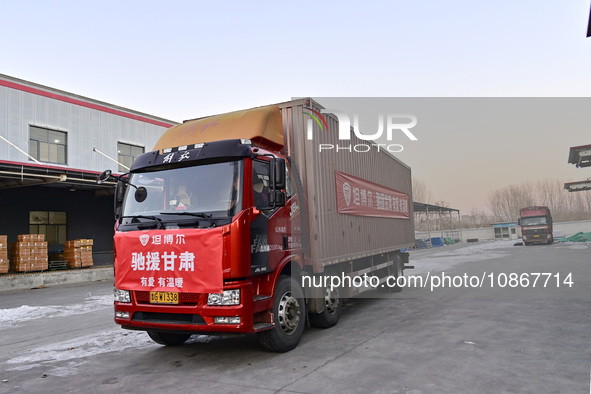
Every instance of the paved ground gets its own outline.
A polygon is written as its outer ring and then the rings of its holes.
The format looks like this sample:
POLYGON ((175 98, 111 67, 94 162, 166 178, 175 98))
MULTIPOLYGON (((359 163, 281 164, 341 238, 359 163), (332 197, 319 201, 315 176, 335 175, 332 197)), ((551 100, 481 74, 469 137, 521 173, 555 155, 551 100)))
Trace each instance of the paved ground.
POLYGON ((433 278, 443 272, 459 284, 458 277, 486 279, 482 287, 410 288, 386 298, 366 298, 350 300, 338 326, 328 330, 307 329, 298 348, 284 355, 263 351, 252 336, 228 337, 194 336, 184 347, 168 348, 153 344, 145 333, 121 330, 112 322, 111 281, 0 293, 0 392, 164 392, 285 393, 382 392, 386 393, 529 392, 589 392, 591 361, 591 245, 580 244, 527 247, 514 247, 512 242, 489 242, 413 252, 411 262, 417 269, 404 274, 433 278), (529 287, 509 287, 510 273, 529 274, 529 287), (534 273, 544 273, 533 287, 534 273))

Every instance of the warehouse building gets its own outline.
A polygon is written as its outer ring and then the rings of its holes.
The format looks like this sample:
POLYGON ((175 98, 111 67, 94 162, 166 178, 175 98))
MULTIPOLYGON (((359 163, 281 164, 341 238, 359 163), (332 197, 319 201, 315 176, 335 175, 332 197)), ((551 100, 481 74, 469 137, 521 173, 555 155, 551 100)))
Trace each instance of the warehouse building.
POLYGON ((62 250, 67 240, 93 239, 93 259, 95 265, 113 264, 113 230, 114 226, 113 203, 114 182, 96 185, 96 176, 105 169, 112 169, 114 173, 125 173, 135 157, 151 149, 162 133, 176 123, 171 121, 0 74, 0 200, 1 204, 0 234, 8 235, 8 243, 16 242, 18 234, 44 234, 50 252, 62 250))

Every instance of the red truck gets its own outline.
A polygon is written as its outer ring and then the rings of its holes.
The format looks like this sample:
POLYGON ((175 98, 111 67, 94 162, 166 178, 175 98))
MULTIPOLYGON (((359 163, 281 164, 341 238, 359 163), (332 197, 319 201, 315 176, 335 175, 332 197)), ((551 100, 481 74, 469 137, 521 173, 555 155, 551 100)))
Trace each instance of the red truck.
POLYGON ((521 226, 522 234, 522 238, 524 245, 529 246, 537 243, 552 244, 554 240, 553 237, 553 226, 552 217, 549 208, 545 206, 533 206, 520 209, 520 217, 517 223, 521 226))
MULTIPOLYGON (((338 322, 343 306, 342 298, 378 287, 400 291, 394 280, 403 274, 409 255, 402 250, 414 245, 410 168, 386 152, 365 153, 346 149, 323 151, 320 144, 337 143, 338 118, 329 114, 320 115, 322 107, 310 98, 188 121, 166 130, 151 152, 138 156, 129 173, 119 176, 115 192, 115 322, 127 329, 146 331, 155 342, 169 346, 182 344, 194 333, 257 333, 261 344, 270 351, 285 352, 297 347, 307 321, 314 326, 329 328, 338 322), (374 282, 367 283, 368 274, 374 282)), ((101 183, 112 175, 107 169, 98 179, 101 183)), ((363 143, 353 135, 350 144, 363 143)))

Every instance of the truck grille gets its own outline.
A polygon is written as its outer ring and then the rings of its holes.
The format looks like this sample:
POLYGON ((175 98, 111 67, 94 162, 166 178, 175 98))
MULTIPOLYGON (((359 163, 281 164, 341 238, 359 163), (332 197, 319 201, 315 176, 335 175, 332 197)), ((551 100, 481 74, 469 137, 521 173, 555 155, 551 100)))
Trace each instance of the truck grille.
POLYGON ((548 230, 546 229, 525 229, 524 231, 524 235, 528 236, 539 235, 544 235, 548 233, 548 230))
POLYGON ((183 314, 161 313, 148 312, 138 311, 133 314, 132 320, 139 322, 155 323, 164 324, 185 324, 202 325, 206 324, 204 320, 201 315, 195 314, 183 314))
MULTIPOLYGON (((180 293, 179 305, 197 305, 199 294, 197 293, 180 293)), ((134 291, 137 304, 150 304, 150 291, 134 291)))

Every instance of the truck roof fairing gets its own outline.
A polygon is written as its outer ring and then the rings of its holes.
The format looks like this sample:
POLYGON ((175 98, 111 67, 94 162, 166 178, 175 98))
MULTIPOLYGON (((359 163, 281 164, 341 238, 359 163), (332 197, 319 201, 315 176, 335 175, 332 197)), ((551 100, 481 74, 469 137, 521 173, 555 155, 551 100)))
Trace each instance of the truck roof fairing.
POLYGON ((524 217, 545 216, 550 214, 549 208, 545 206, 530 206, 532 207, 521 208, 520 211, 520 217, 524 217))
POLYGON ((279 150, 283 147, 284 139, 282 120, 280 109, 277 105, 270 105, 246 110, 227 113, 188 121, 167 130, 157 142, 153 150, 163 151, 162 149, 221 140, 238 139, 250 139, 255 145, 273 150, 279 150))

